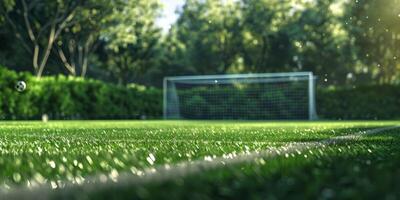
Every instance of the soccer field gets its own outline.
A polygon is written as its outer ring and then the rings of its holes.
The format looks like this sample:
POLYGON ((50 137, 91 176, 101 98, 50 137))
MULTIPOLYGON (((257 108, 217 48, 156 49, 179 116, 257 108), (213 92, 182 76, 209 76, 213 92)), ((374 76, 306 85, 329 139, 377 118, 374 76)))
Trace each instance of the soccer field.
POLYGON ((399 121, 310 122, 206 121, 60 121, 47 123, 35 122, 2 122, 0 128, 0 168, 1 196, 9 198, 81 198, 102 199, 135 197, 140 198, 183 199, 236 198, 320 198, 324 199, 337 198, 389 198, 399 196, 400 180, 400 128, 393 127, 400 125, 399 121))

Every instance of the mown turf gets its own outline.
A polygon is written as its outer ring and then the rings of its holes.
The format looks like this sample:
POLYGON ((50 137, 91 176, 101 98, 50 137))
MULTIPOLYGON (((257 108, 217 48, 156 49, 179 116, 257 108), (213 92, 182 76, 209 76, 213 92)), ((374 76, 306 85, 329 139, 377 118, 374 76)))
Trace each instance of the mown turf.
POLYGON ((203 173, 161 182, 133 185, 127 185, 116 187, 109 187, 105 189, 86 191, 79 187, 72 190, 53 193, 52 198, 56 199, 60 198, 117 199, 131 198, 136 199, 399 199, 400 195, 400 130, 386 132, 383 136, 368 136, 360 140, 329 146, 325 148, 312 150, 301 153, 291 154, 287 157, 283 156, 276 159, 260 161, 225 167, 203 173))
MULTIPOLYGON (((397 122, 245 122, 174 121, 126 122, 108 121, 87 122, 77 121, 75 122, 53 122, 45 124, 37 122, 2 122, 0 129, 0 180, 5 187, 19 187, 67 180, 79 182, 91 175, 105 174, 112 178, 122 172, 139 173, 143 168, 164 164, 170 164, 182 161, 194 160, 226 154, 267 149, 295 142, 312 142, 340 135, 351 134, 361 130, 397 124, 397 122)), ((336 191, 334 186, 341 186, 336 179, 339 175, 351 179, 362 180, 351 172, 359 155, 363 162, 369 160, 370 166, 377 167, 374 161, 380 159, 395 163, 398 157, 392 155, 399 147, 398 135, 392 133, 384 136, 367 138, 360 142, 331 147, 318 151, 279 158, 273 161, 234 166, 164 183, 156 183, 139 187, 129 187, 128 191, 122 188, 105 191, 99 196, 91 196, 97 198, 112 195, 131 195, 142 198, 163 197, 155 195, 167 192, 177 198, 196 197, 203 198, 222 197, 235 197, 239 195, 259 197, 315 197, 337 197, 345 194, 336 191), (368 151, 373 151, 386 155, 380 158, 368 151)), ((381 170, 390 169, 391 164, 386 164, 381 170)), ((358 166, 360 173, 364 173, 363 168, 358 166)), ((356 191, 363 188, 354 187, 356 191)))

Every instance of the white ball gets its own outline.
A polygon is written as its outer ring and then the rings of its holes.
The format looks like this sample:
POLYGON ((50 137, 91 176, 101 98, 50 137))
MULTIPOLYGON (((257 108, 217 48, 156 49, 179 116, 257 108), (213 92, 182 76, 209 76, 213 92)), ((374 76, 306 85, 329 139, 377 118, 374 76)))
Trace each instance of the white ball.
POLYGON ((26 88, 26 83, 23 81, 18 81, 15 86, 16 90, 19 92, 21 92, 25 90, 26 88))

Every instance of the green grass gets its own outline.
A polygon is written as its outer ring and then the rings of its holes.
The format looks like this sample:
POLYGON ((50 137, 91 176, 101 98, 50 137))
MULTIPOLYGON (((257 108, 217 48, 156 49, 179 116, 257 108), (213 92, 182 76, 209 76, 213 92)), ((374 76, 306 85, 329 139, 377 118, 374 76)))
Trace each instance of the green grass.
MULTIPOLYGON (((292 154, 289 158, 283 157, 263 162, 231 166, 169 181, 136 186, 118 187, 86 194, 91 198, 100 199, 106 199, 111 197, 122 198, 127 196, 146 199, 166 199, 162 194, 169 194, 168 198, 175 199, 270 199, 398 199, 400 195, 400 153, 400 147, 399 130, 381 137, 369 138, 360 141, 331 146, 324 149, 298 154, 292 154)), ((68 198, 75 195, 67 194, 68 198)))
MULTIPOLYGON (((224 121, 72 121, 47 123, 33 122, 2 122, 0 129, 0 181, 3 186, 14 188, 59 181, 80 181, 91 175, 105 174, 114 176, 122 172, 136 173, 144 169, 160 165, 203 159, 207 156, 216 157, 231 153, 239 153, 263 150, 297 142, 312 142, 374 128, 399 124, 395 121, 314 122, 246 122, 224 121)), ((202 198, 268 197, 275 198, 319 197, 323 198, 338 197, 347 197, 351 198, 363 195, 362 190, 366 189, 373 194, 386 191, 384 185, 392 185, 387 189, 389 198, 394 186, 400 186, 398 181, 390 180, 391 172, 400 181, 399 170, 395 167, 400 163, 400 135, 395 131, 388 131, 388 133, 380 136, 369 136, 360 141, 336 145, 306 153, 289 155, 288 159, 284 156, 271 160, 231 166, 169 181, 124 188, 115 188, 94 194, 93 198, 106 197, 110 195, 135 196, 141 198, 159 198, 164 196, 156 196, 167 192, 177 198, 197 197, 202 198)))

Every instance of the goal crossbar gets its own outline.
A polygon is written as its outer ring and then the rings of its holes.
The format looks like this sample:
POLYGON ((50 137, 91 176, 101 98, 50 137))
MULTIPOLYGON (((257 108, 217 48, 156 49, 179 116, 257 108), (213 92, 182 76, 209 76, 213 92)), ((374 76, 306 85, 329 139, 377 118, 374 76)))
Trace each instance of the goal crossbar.
POLYGON ((165 77, 164 80, 174 81, 187 80, 193 80, 214 79, 233 79, 254 78, 270 78, 277 77, 298 76, 309 76, 314 74, 311 72, 290 72, 288 73, 262 73, 242 74, 233 74, 213 75, 205 75, 185 76, 179 76, 165 77))

